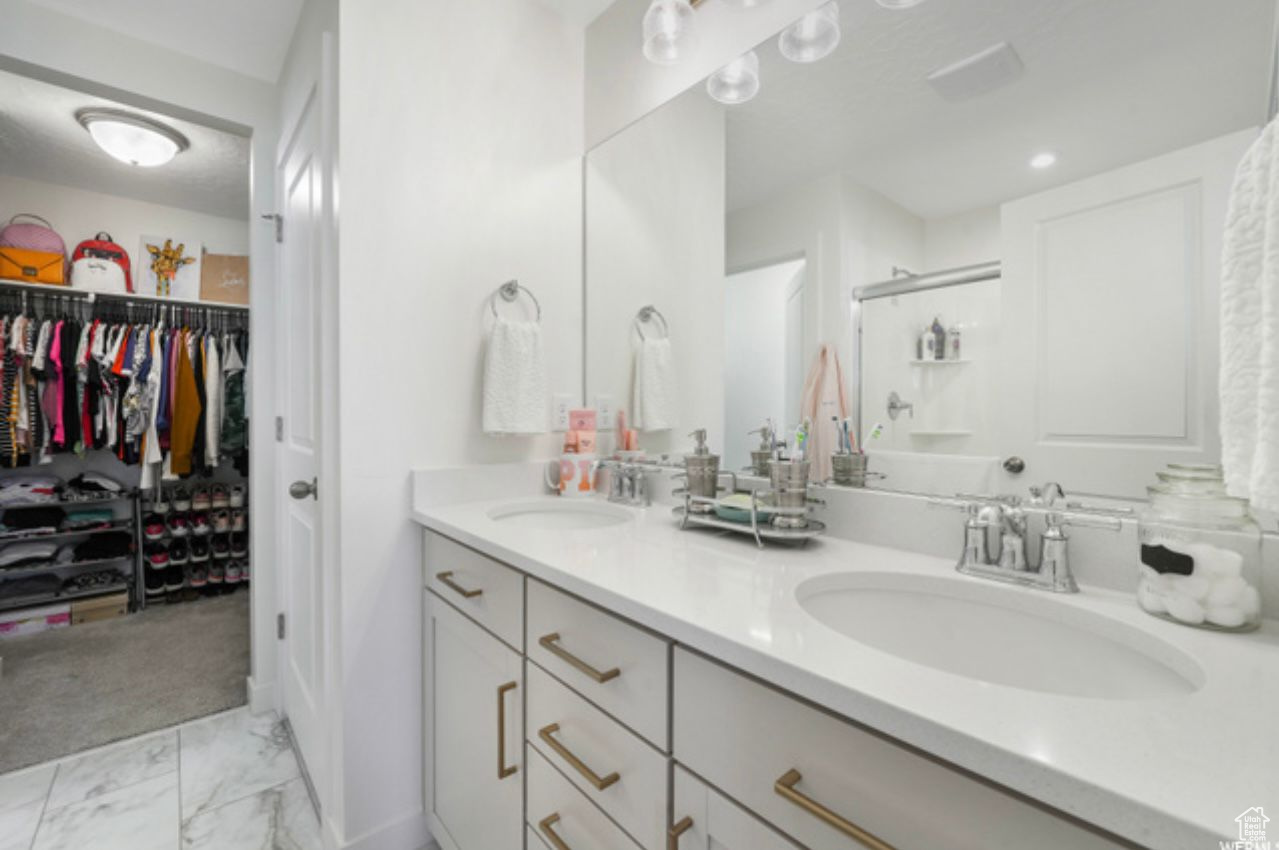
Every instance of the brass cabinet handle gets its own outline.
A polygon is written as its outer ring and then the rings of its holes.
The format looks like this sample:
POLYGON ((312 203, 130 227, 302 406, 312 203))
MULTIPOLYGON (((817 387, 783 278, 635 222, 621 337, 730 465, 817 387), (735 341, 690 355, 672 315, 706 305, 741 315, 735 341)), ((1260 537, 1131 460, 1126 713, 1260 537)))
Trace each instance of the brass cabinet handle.
POLYGON ((478 597, 483 594, 483 589, 468 589, 461 586, 452 580, 453 570, 437 573, 436 578, 446 586, 465 598, 469 599, 478 597))
POLYGON ((600 671, 568 652, 558 645, 560 636, 558 632, 545 635, 539 639, 539 644, 548 651, 601 684, 609 681, 620 676, 620 669, 614 668, 604 671, 600 671))
POLYGON ((667 850, 679 850, 680 839, 684 833, 688 831, 694 825, 693 818, 686 816, 669 828, 668 835, 667 850))
POLYGON ((777 794, 847 836, 860 843, 871 850, 896 850, 892 846, 871 833, 856 825, 795 789, 803 777, 798 770, 792 768, 775 782, 774 789, 777 794))
POLYGON ((507 766, 505 763, 506 737, 505 729, 506 725, 505 696, 508 692, 515 690, 518 684, 515 680, 501 685, 497 689, 497 730, 498 734, 497 759, 497 774, 499 781, 517 773, 518 765, 507 766))
POLYGON ((602 791, 614 784, 620 779, 620 775, 615 771, 605 776, 601 777, 590 768, 553 736, 560 728, 559 723, 553 723, 537 731, 539 737, 598 790, 602 791))
POLYGON ((561 820, 559 813, 554 813, 539 822, 538 827, 556 850, 573 850, 558 835, 552 827, 561 820))

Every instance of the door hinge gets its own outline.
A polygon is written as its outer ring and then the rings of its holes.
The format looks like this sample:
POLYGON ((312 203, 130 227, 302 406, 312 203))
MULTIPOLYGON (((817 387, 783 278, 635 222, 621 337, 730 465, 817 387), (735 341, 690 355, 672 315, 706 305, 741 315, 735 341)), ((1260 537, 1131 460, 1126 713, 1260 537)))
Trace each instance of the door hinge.
POLYGON ((285 613, 281 612, 277 614, 277 639, 282 640, 286 637, 286 624, 285 613))
POLYGON ((262 219, 273 221, 275 234, 275 243, 283 243, 283 225, 284 219, 281 214, 273 213, 260 215, 262 219))
POLYGON ((282 416, 277 416, 275 419, 275 436, 276 442, 283 442, 284 436, 284 420, 282 416))

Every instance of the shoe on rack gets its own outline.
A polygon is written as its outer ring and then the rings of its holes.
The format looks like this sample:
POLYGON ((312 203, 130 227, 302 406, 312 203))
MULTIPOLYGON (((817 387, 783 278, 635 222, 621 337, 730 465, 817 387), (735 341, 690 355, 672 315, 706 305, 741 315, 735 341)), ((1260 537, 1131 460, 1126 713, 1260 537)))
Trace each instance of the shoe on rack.
POLYGON ((148 540, 153 541, 162 539, 166 531, 166 524, 163 516, 157 513, 149 514, 144 520, 143 525, 143 536, 148 540))
POLYGON ((236 509, 231 511, 231 530, 237 532, 245 531, 247 526, 247 518, 246 511, 242 509, 236 509))
POLYGON ((242 485, 237 484, 231 487, 229 495, 229 506, 232 508, 243 508, 246 503, 247 493, 246 488, 242 485))
POLYGON ((164 588, 167 593, 173 593, 179 591, 184 587, 185 579, 185 574, 183 568, 172 564, 163 571, 164 581, 164 588))
POLYGON ((196 513, 191 516, 190 523, 191 533, 196 536, 205 536, 211 533, 212 529, 208 515, 204 513, 196 513))
POLYGON ((182 487, 175 487, 172 493, 171 503, 174 511, 181 512, 191 511, 192 501, 189 491, 182 487))
POLYGON ((145 594, 148 599, 152 599, 163 595, 165 591, 164 575, 162 570, 154 570, 148 569, 145 573, 145 594))
POLYGON ((212 585, 220 585, 224 583, 225 579, 225 567, 220 564, 214 564, 208 568, 208 582, 212 585))
POLYGON ((183 514, 174 514, 168 518, 167 526, 170 536, 176 539, 186 537, 190 531, 190 525, 187 517, 183 514))
POLYGON ((225 533, 231 530, 231 521, 229 511, 225 509, 214 510, 211 519, 212 526, 214 532, 221 533, 225 533))
POLYGON ((191 509, 195 511, 207 511, 212 507, 210 492, 207 487, 197 487, 193 493, 191 501, 191 509))
POLYGON ((157 488, 150 503, 150 510, 154 513, 163 516, 169 513, 171 509, 171 505, 167 497, 162 489, 157 488))
POLYGON ((190 545, 190 560, 192 564, 203 564, 208 562, 210 558, 210 550, 209 543, 207 538, 192 538, 190 545))
POLYGON ((239 558, 244 558, 248 556, 248 546, 247 535, 240 533, 233 533, 230 537, 230 548, 232 557, 239 558))
POLYGON ((242 580, 242 570, 239 561, 232 561, 225 567, 225 583, 229 586, 237 586, 242 580))
POLYGON ((224 485, 219 484, 213 486, 210 491, 211 505, 212 509, 224 509, 230 507, 229 489, 224 485))
POLYGON ((227 560, 231 555, 231 548, 227 539, 226 535, 215 535, 210 546, 213 558, 216 560, 227 560))
POLYGON ((250 560, 244 560, 240 562, 242 582, 247 584, 250 580, 250 560))
POLYGON ((172 565, 186 565, 189 561, 189 549, 185 540, 178 539, 171 542, 169 546, 169 563, 172 565))
POLYGON ((190 587, 197 590, 201 590, 206 587, 208 580, 207 571, 202 567, 196 566, 190 568, 187 574, 187 580, 190 587))
POLYGON ((146 560, 150 568, 154 570, 164 570, 169 566, 170 560, 168 549, 165 545, 156 543, 148 545, 145 550, 146 560))

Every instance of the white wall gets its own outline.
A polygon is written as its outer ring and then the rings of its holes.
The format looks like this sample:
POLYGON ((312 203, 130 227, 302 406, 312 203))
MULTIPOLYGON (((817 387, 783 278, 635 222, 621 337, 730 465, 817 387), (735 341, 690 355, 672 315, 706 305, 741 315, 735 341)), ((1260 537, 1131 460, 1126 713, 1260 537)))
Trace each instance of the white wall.
POLYGON ((1001 258, 1001 230, 1000 207, 995 206, 980 208, 944 218, 926 220, 925 227, 924 267, 910 270, 919 274, 990 262, 1001 258))
POLYGON ((774 0, 749 10, 734 10, 724 3, 710 2, 702 4, 693 15, 700 45, 694 56, 674 67, 657 66, 642 56, 642 20, 651 0, 617 0, 591 23, 586 31, 585 58, 585 139, 588 150, 678 95, 739 55, 745 53, 809 11, 823 4, 826 0, 774 0))
POLYGON ((630 411, 634 354, 639 338, 632 325, 640 307, 655 305, 668 321, 678 376, 678 424, 673 430, 640 433, 640 446, 651 453, 677 451, 692 444, 685 435, 696 428, 706 428, 713 451, 723 446, 724 353, 724 248, 725 158, 723 109, 697 90, 671 103, 594 149, 587 158, 586 215, 587 324, 586 366, 588 403, 594 406, 597 394, 609 393, 617 406, 630 411))
POLYGON ((582 36, 552 12, 527 0, 387 0, 372 4, 340 4, 340 94, 341 202, 339 326, 341 415, 342 704, 345 838, 372 847, 416 845, 390 843, 385 831, 422 822, 421 536, 410 520, 410 469, 550 457, 558 448, 557 438, 492 438, 480 433, 480 376, 490 294, 501 282, 516 277, 541 300, 551 391, 580 395, 582 378, 582 36))
POLYGON ((168 233, 198 236, 208 253, 247 254, 249 249, 249 226, 247 221, 220 217, 8 175, 0 174, 0 221, 6 221, 14 214, 22 212, 34 213, 48 219, 65 241, 70 253, 81 240, 90 239, 99 231, 106 231, 130 254, 135 278, 146 260, 139 256, 141 236, 168 233))

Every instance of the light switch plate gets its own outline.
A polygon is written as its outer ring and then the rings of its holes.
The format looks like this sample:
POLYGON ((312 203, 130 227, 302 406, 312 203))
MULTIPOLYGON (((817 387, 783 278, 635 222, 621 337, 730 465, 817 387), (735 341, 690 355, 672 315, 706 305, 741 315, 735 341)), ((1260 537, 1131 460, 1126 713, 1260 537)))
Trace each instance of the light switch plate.
POLYGON ((553 399, 552 415, 553 423, 553 430, 559 432, 566 432, 569 428, 569 412, 573 404, 572 397, 568 394, 554 394, 553 399))
POLYGON ((598 394, 595 399, 595 408, 597 412, 597 431, 602 432, 609 432, 616 428, 616 410, 614 404, 614 396, 607 394, 598 394))

